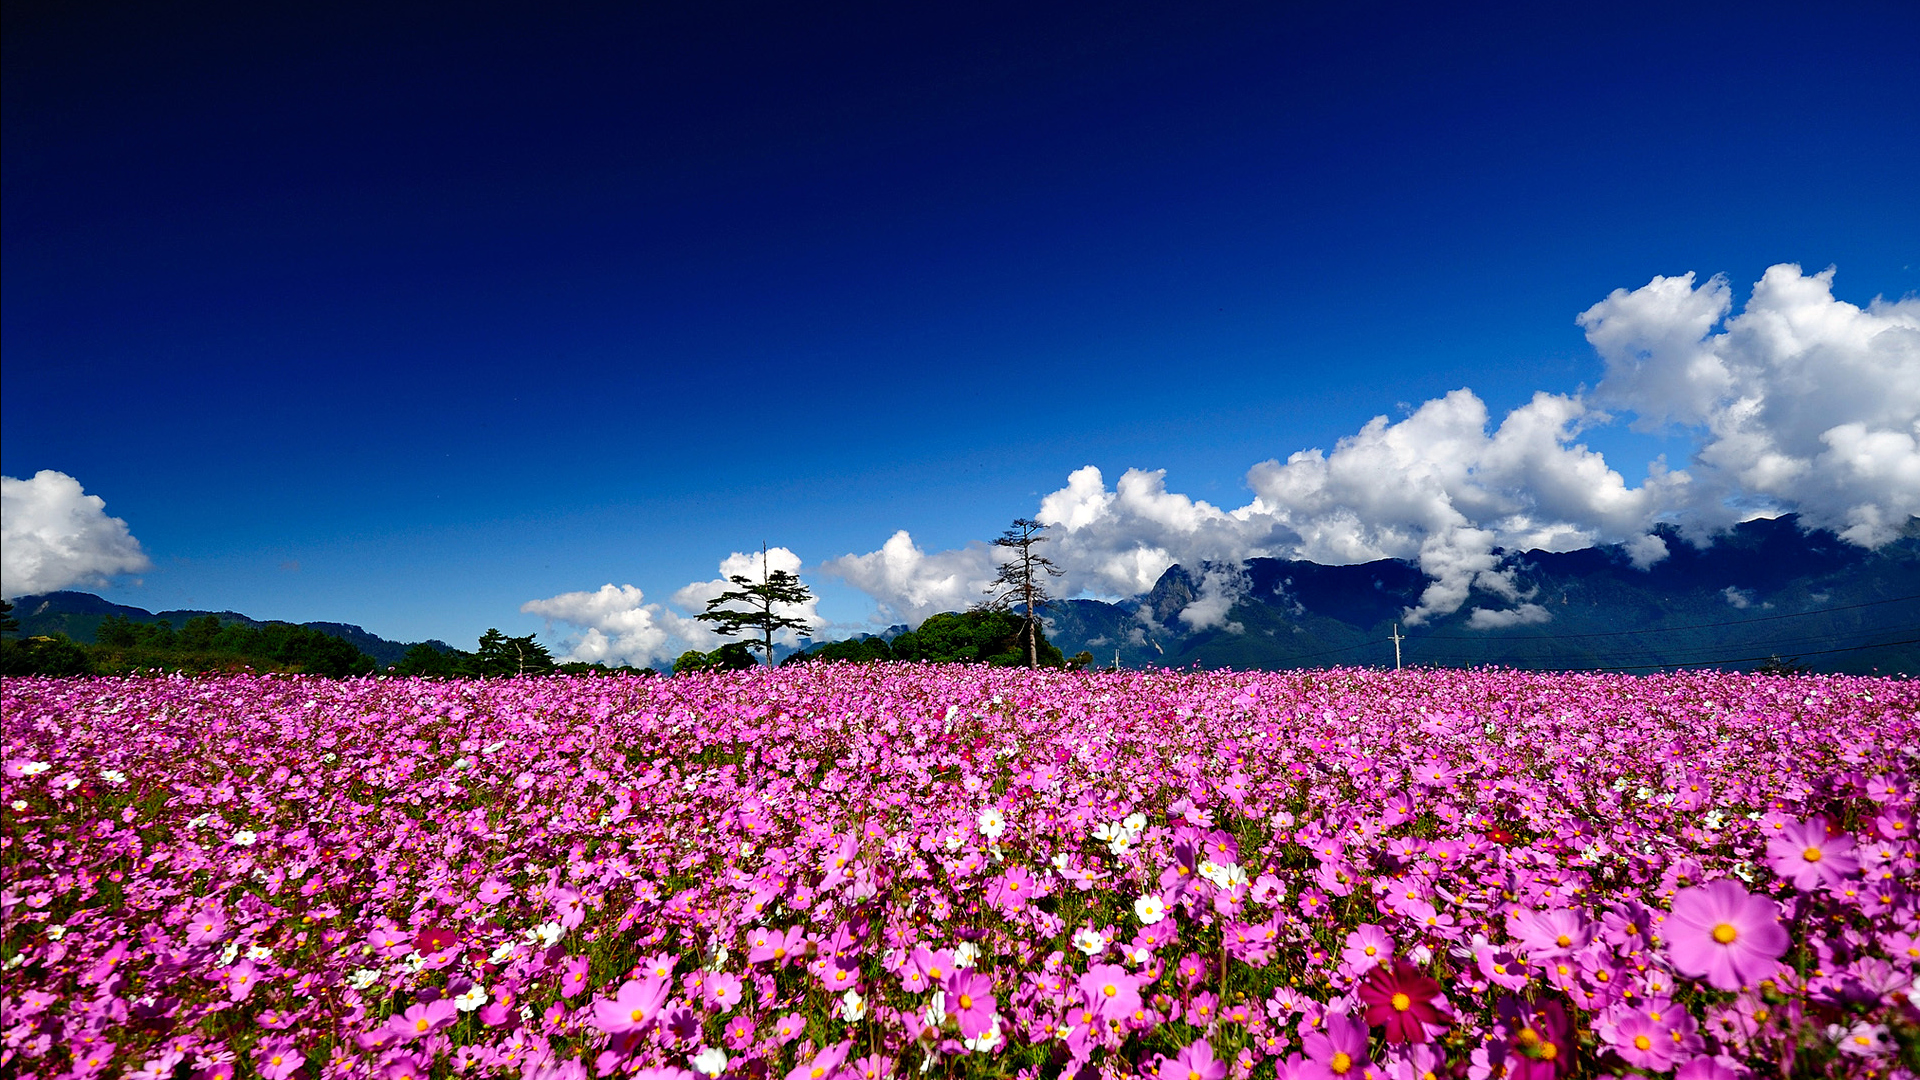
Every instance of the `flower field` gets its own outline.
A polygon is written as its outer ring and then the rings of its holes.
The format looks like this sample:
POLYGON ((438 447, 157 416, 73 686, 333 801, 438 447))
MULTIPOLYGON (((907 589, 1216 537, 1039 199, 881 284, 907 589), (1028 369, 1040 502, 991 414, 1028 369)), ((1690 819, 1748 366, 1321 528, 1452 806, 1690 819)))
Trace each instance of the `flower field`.
POLYGON ((882 1077, 1224 1077, 1911 1076, 1920 1065, 1920 893, 1914 888, 1920 685, 1896 680, 1703 674, 1629 677, 1476 672, 1068 673, 881 663, 690 676, 449 682, 283 678, 28 680, 0 683, 6 781, 0 869, 0 1073, 28 1079, 504 1076, 876 1080, 882 1077))

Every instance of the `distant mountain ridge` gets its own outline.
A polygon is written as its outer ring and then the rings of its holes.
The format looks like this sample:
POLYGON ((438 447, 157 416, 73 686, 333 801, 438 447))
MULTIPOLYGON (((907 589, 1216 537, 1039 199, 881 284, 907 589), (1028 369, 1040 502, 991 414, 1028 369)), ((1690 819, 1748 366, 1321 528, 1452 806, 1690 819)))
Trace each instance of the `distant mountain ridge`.
MULTIPOLYGON (((1695 548, 1670 529, 1659 530, 1670 554, 1642 571, 1618 545, 1563 552, 1503 553, 1502 562, 1541 621, 1478 630, 1469 625, 1474 606, 1514 612, 1515 601, 1476 589, 1458 611, 1416 627, 1400 626, 1402 659, 1407 665, 1459 667, 1493 664, 1526 668, 1649 670, 1677 666, 1755 667, 1773 657, 1814 671, 1920 673, 1920 519, 1910 520, 1903 537, 1873 552, 1824 531, 1804 532, 1792 516, 1743 523, 1705 548, 1695 548)), ((1090 651, 1098 664, 1259 668, 1394 663, 1392 632, 1431 581, 1416 565, 1398 559, 1343 566, 1255 558, 1237 566, 1171 567, 1144 597, 1112 603, 1092 600, 1055 601, 1046 608, 1047 635, 1065 652, 1090 651), (1195 608, 1212 587, 1211 603, 1195 608)))
MULTIPOLYGON (((80 643, 93 643, 100 623, 111 614, 139 623, 169 622, 177 631, 190 619, 213 615, 224 624, 236 623, 255 628, 286 620, 258 620, 238 612, 177 609, 157 612, 111 602, 93 594, 74 591, 58 591, 45 594, 23 596, 14 600, 14 618, 20 623, 22 636, 62 634, 80 643)), ((317 621, 297 624, 346 641, 382 664, 396 664, 416 643, 395 642, 375 635, 354 624, 317 621)), ((436 639, 424 642, 442 652, 452 651, 452 647, 436 639)))

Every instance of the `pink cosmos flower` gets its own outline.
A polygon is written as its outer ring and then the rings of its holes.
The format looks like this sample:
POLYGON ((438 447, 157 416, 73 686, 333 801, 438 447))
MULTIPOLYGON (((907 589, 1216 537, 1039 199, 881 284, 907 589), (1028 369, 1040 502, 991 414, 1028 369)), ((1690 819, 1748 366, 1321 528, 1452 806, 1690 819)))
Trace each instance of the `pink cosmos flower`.
POLYGON ((992 991, 992 979, 979 971, 961 970, 950 975, 943 988, 946 992, 945 1009, 955 1020, 964 1039, 975 1039, 990 1029, 998 1002, 992 991))
POLYGON ((805 1019, 796 1014, 787 1014, 774 1023, 773 1038, 779 1045, 786 1045, 803 1034, 806 1028, 805 1019))
POLYGON ((1641 1012, 1632 1012, 1613 1026, 1612 1041, 1614 1048, 1627 1063, 1635 1067, 1659 1072, 1667 1070, 1672 1064, 1676 1045, 1669 1028, 1641 1012))
POLYGON ((1357 976, 1387 962, 1393 956, 1394 946, 1392 937, 1381 927, 1375 924, 1363 924, 1346 936, 1342 957, 1357 976))
POLYGON ((431 1063, 420 1054, 402 1053, 385 1063, 379 1074, 383 1080, 427 1080, 431 1063))
POLYGON ((796 1066, 786 1074, 786 1080, 828 1080, 837 1073, 847 1057, 853 1045, 850 1039, 821 1050, 809 1061, 796 1066))
POLYGON ((254 1053, 254 1061, 263 1080, 284 1080, 298 1070, 305 1060, 289 1038, 282 1037, 267 1041, 254 1053))
POLYGON ((1217 1059, 1211 1045, 1202 1038, 1182 1049, 1160 1074, 1166 1080, 1224 1080, 1228 1069, 1227 1063, 1217 1059))
POLYGON ((1356 990, 1366 1007, 1364 1018, 1367 1024, 1385 1026, 1385 1040, 1390 1044, 1426 1042, 1429 1038, 1429 1026, 1436 1031, 1444 1028, 1452 1017, 1445 1009, 1439 984, 1405 961, 1398 961, 1391 968, 1375 967, 1356 990), (1441 1005, 1433 1004, 1439 998, 1441 1005))
POLYGON ((564 997, 571 999, 589 988, 589 978, 590 958, 582 956, 573 958, 568 961, 561 977, 561 992, 564 997))
POLYGON ((885 1080, 892 1075, 895 1062, 892 1058, 879 1054, 871 1054, 853 1062, 846 1071, 851 1074, 851 1080, 885 1080))
POLYGON ((1593 924, 1574 911, 1559 908, 1540 912, 1523 912, 1508 919, 1509 932, 1523 943, 1527 955, 1536 962, 1577 952, 1592 941, 1596 931, 1593 924))
POLYGON ((513 891, 509 885, 496 879, 489 879, 480 886, 476 897, 481 904, 492 905, 508 899, 513 895, 513 891))
POLYGON ((1139 981, 1119 965, 1102 964, 1091 967, 1077 982, 1077 987, 1101 1019, 1124 1019, 1140 1008, 1142 1003, 1138 991, 1139 981))
POLYGON ((601 1031, 616 1035, 642 1029, 654 1019, 667 999, 670 985, 667 979, 659 976, 649 976, 643 981, 629 980, 623 983, 613 999, 597 999, 593 1006, 593 1024, 601 1031))
POLYGON ((1676 970, 1689 977, 1705 977, 1716 989, 1735 990, 1751 984, 1774 970, 1774 962, 1788 950, 1790 937, 1779 922, 1777 905, 1767 898, 1751 895, 1737 881, 1725 878, 1679 891, 1672 901, 1672 913, 1665 927, 1670 957, 1676 970))
POLYGON ((1341 1013, 1328 1013, 1324 1018, 1324 1026, 1307 1034, 1302 1043, 1308 1060, 1304 1063, 1307 1070, 1299 1075, 1321 1078, 1363 1077, 1372 1064, 1368 1056, 1368 1024, 1341 1013))
POLYGON ((1809 893, 1822 885, 1834 886, 1859 870, 1853 837, 1844 833, 1830 833, 1827 820, 1817 815, 1805 821, 1786 824, 1767 841, 1767 857, 1770 868, 1800 891, 1809 893))
POLYGON ((720 1012, 726 1012, 740 1003, 742 995, 742 984, 740 978, 730 973, 722 972, 713 974, 706 982, 704 997, 709 1007, 720 1012))
POLYGON ((224 971, 224 981, 232 1001, 242 1001, 250 994, 258 980, 257 969, 251 961, 242 959, 224 971))
POLYGON ((752 1045, 756 1026, 751 1017, 737 1016, 728 1020, 723 1032, 723 1040, 730 1049, 741 1051, 752 1045))
POLYGON ((449 1026, 457 1019, 457 1007, 452 1000, 443 998, 426 1004, 415 1004, 407 1009, 400 1015, 389 1018, 385 1029, 406 1043, 449 1026))

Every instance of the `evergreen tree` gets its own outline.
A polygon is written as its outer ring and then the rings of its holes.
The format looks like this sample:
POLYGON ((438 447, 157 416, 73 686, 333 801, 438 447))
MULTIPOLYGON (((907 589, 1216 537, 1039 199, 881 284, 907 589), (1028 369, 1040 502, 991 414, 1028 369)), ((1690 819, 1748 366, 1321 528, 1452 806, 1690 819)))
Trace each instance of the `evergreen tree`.
POLYGON ((729 579, 736 587, 707 602, 707 611, 697 615, 698 619, 715 623, 715 631, 722 636, 737 636, 746 631, 758 631, 761 642, 745 641, 746 647, 761 650, 769 667, 773 666, 773 636, 778 631, 792 629, 805 636, 813 629, 806 620, 787 615, 778 609, 798 607, 812 600, 812 593, 798 577, 784 570, 769 571, 764 543, 758 583, 743 575, 731 575, 729 579))
POLYGON ((1024 608, 1024 627, 1022 633, 1028 656, 1028 667, 1039 667, 1039 635, 1037 629, 1040 608, 1052 599, 1046 587, 1046 578, 1063 574, 1053 561, 1034 552, 1035 545, 1048 541, 1042 533, 1047 527, 1034 520, 1019 517, 1002 535, 993 541, 994 546, 1009 551, 1012 555, 1000 565, 996 578, 986 589, 989 599, 982 606, 990 610, 1008 611, 1017 603, 1024 608))

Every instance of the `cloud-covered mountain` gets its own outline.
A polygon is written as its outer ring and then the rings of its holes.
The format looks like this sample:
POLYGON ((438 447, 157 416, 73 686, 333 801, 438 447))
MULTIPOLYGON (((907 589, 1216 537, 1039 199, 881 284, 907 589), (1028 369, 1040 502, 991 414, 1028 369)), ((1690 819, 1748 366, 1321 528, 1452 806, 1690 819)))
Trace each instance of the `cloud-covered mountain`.
MULTIPOLYGON (((1724 662, 1748 669, 1771 657, 1794 660, 1813 670, 1920 674, 1920 518, 1875 550, 1848 542, 1829 530, 1804 531, 1795 517, 1744 522, 1701 549, 1669 527, 1655 527, 1668 555, 1644 570, 1626 545, 1602 545, 1569 552, 1495 553, 1502 584, 1518 597, 1470 595, 1479 605, 1402 629, 1401 652, 1407 664, 1455 667, 1490 663, 1521 667, 1645 669, 1724 662), (1541 612, 1487 620, 1486 612, 1541 612)), ((1091 651, 1100 664, 1261 668, 1394 663, 1393 628, 1426 590, 1428 577, 1415 562, 1394 559, 1336 566, 1258 557, 1243 563, 1169 568, 1142 598, 1115 603, 1082 599, 1059 602, 1047 608, 1048 635, 1064 652, 1091 651)))
MULTIPOLYGON (((1466 609, 1469 625, 1485 629, 1549 623, 1556 611, 1534 600, 1503 551, 1574 552, 1611 544, 1635 567, 1651 567, 1670 557, 1677 537, 1702 545, 1744 520, 1788 514, 1866 551, 1890 544, 1920 507, 1920 299, 1874 300, 1863 308, 1833 297, 1833 269, 1811 275, 1784 263, 1767 269, 1742 310, 1733 314, 1733 290, 1725 278, 1657 277, 1638 290, 1617 290, 1576 318, 1605 365, 1605 377, 1590 393, 1541 391, 1497 421, 1470 388, 1427 401, 1398 422, 1381 415, 1327 449, 1307 449, 1254 464, 1244 477, 1252 499, 1231 510, 1166 489, 1163 470, 1128 469, 1113 483, 1089 464, 1042 500, 1034 516, 1051 527, 1049 553, 1065 569, 1060 595, 1117 599, 1153 590, 1170 567, 1233 567, 1264 558, 1346 567, 1392 559, 1418 568, 1418 588, 1403 592, 1399 617, 1410 626, 1430 625, 1466 609), (1638 429, 1679 431, 1695 444, 1685 466, 1647 461, 1637 482, 1579 440, 1583 432, 1624 419, 1638 429)), ((872 596, 874 623, 911 622, 973 602, 994 574, 993 549, 979 542, 956 550, 924 552, 903 528, 877 550, 828 560, 819 568, 872 596)), ((1209 572, 1195 582, 1190 605, 1171 617, 1197 630, 1218 625, 1238 578, 1209 572)))

